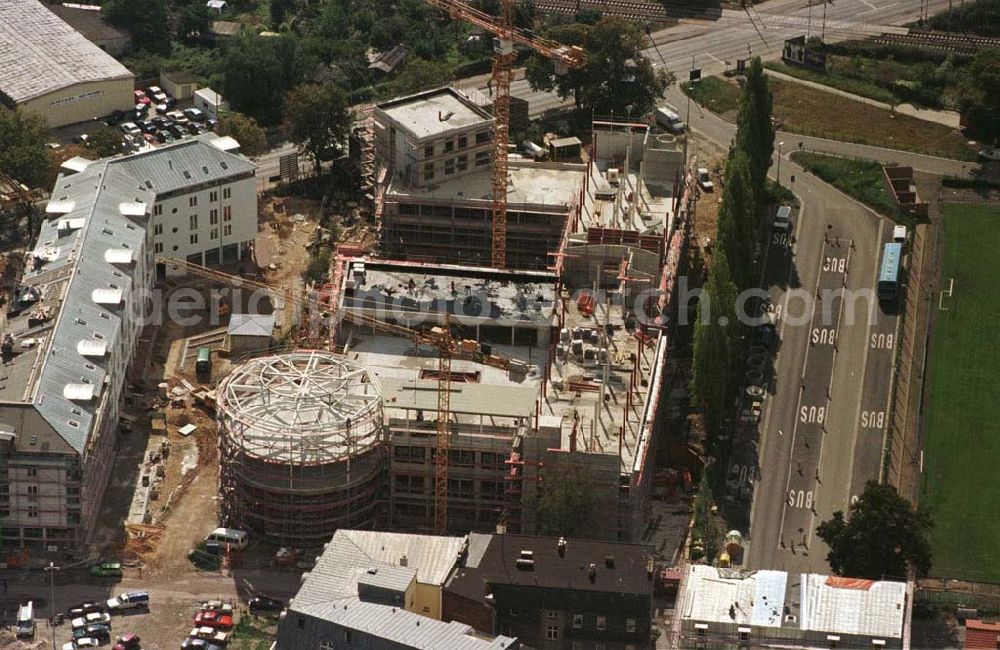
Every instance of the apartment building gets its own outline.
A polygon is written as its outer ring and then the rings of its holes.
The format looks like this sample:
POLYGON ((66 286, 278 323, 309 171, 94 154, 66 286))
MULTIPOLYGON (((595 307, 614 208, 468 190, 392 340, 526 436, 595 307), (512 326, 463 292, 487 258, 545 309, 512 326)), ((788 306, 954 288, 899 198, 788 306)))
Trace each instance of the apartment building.
POLYGON ((152 235, 147 226, 154 193, 115 169, 118 160, 95 161, 74 175, 58 177, 40 234, 6 310, 1 345, 3 363, 0 367, 0 519, 3 546, 79 552, 94 531, 116 451, 119 412, 126 374, 138 342, 153 283, 152 235))
MULTIPOLYGON (((257 233, 257 203, 255 169, 251 162, 237 153, 239 144, 234 139, 208 133, 149 151, 117 159, 111 169, 115 173, 126 175, 154 195, 150 222, 154 254, 209 266, 237 262, 251 245, 257 233)), ((86 169, 91 162, 76 158, 63 165, 67 171, 86 169)), ((160 265, 157 272, 169 274, 180 273, 178 268, 160 265)))
POLYGON ((397 179, 408 186, 416 188, 425 188, 489 168, 492 148, 492 116, 460 91, 447 87, 398 98, 376 105, 376 149, 379 159, 393 170, 397 179))

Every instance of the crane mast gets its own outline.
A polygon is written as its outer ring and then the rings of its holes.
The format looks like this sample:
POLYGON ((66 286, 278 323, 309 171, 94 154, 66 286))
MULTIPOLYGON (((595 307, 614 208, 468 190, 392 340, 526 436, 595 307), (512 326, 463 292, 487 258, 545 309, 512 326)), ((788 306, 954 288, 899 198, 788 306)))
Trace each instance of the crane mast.
POLYGON ((492 248, 492 266, 497 269, 506 267, 507 199, 508 157, 510 134, 510 90, 516 56, 513 45, 513 0, 500 0, 501 13, 497 25, 492 73, 492 85, 494 93, 493 109, 495 118, 494 123, 493 155, 492 248))

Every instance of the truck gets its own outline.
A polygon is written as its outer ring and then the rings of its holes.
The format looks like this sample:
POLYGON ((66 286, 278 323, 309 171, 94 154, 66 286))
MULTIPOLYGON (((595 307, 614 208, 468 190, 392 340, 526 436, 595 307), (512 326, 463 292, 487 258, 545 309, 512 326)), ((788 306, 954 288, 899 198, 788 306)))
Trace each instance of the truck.
POLYGON ((197 377, 201 381, 210 381, 212 368, 211 355, 211 349, 207 347, 199 347, 197 351, 197 357, 195 367, 197 377))
POLYGON ((123 593, 106 601, 106 605, 108 610, 113 613, 135 608, 140 607, 149 608, 149 592, 141 591, 123 593))

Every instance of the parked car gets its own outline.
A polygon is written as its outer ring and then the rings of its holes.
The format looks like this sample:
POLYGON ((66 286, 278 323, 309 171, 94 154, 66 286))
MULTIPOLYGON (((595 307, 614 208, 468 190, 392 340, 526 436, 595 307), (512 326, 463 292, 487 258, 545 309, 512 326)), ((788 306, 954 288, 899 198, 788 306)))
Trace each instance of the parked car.
POLYGON ((172 142, 176 139, 169 131, 161 130, 156 132, 155 136, 158 142, 162 144, 172 142))
POLYGON ((75 606, 69 609, 68 613, 71 618, 80 617, 92 612, 98 612, 103 611, 103 606, 98 603, 88 601, 75 606))
POLYGON ((182 111, 172 110, 165 115, 170 119, 177 124, 184 124, 189 121, 182 111))
POLYGON ((166 103, 161 103, 155 104, 155 112, 159 115, 163 115, 169 112, 170 108, 166 103))
POLYGON ((195 615, 194 624, 200 627, 210 627, 214 628, 227 629, 233 627, 233 619, 232 615, 218 610, 205 609, 200 611, 195 615))
POLYGON ((77 649, 92 648, 96 648, 100 646, 100 642, 98 639, 91 637, 83 637, 75 640, 71 642, 77 649))
POLYGON ((154 146, 160 143, 156 138, 155 133, 148 133, 144 134, 144 138, 149 145, 154 146))
POLYGON ((74 639, 86 637, 98 638, 98 640, 109 641, 111 632, 110 626, 100 623, 94 623, 73 630, 72 635, 74 639))
POLYGON ((112 650, 141 650, 140 641, 140 636, 130 632, 119 637, 112 650))
POLYGON ((199 638, 218 645, 225 645, 228 641, 228 633, 219 631, 214 628, 206 626, 200 626, 192 629, 189 634, 189 638, 199 638))
POLYGON ((279 612, 283 610, 285 606, 283 602, 276 599, 264 597, 255 597, 249 601, 248 606, 250 613, 255 614, 270 612, 279 612))
POLYGON ((87 624, 87 625, 98 624, 106 624, 110 629, 111 623, 111 618, 109 614, 105 612, 92 612, 87 614, 83 617, 87 624))
POLYGON ((979 157, 985 160, 992 161, 996 161, 1000 160, 1000 148, 984 148, 979 151, 978 154, 979 157))
POLYGON ((708 168, 697 168, 697 181, 700 188, 705 192, 714 192, 714 185, 708 168))
MULTIPOLYGON (((117 562, 102 562, 91 567, 90 574, 96 577, 121 577, 123 573, 121 564, 117 562)), ((122 125, 122 130, 129 135, 139 135, 141 132, 134 123, 130 122, 122 125)))
POLYGON ((134 94, 134 100, 137 104, 142 103, 140 104, 148 105, 152 103, 152 101, 146 94, 143 90, 135 90, 133 94, 134 94))
POLYGON ((206 119, 206 115, 200 109, 192 107, 193 108, 188 108, 183 111, 184 115, 191 121, 200 122, 204 121, 206 119))
POLYGON ((136 123, 142 133, 145 134, 154 133, 157 129, 156 125, 152 121, 148 120, 143 120, 136 123))
POLYGON ((188 122, 187 124, 183 125, 186 131, 191 135, 197 135, 202 132, 203 132, 203 128, 202 124, 194 122, 188 122))
POLYGON ((207 610, 223 612, 232 615, 234 609, 232 604, 230 603, 219 600, 210 600, 202 603, 199 610, 207 610))
POLYGON ((222 646, 205 640, 200 638, 189 638, 181 643, 181 650, 222 650, 222 646))
POLYGON ((109 612, 120 612, 126 610, 140 607, 149 608, 149 596, 148 592, 142 591, 125 592, 106 601, 109 612))
POLYGON ((776 231, 787 232, 791 231, 791 207, 786 205, 781 205, 776 210, 772 225, 772 229, 776 231))
POLYGON ((166 129, 169 133, 173 135, 175 139, 180 139, 188 135, 187 131, 182 125, 176 124, 171 124, 166 129))

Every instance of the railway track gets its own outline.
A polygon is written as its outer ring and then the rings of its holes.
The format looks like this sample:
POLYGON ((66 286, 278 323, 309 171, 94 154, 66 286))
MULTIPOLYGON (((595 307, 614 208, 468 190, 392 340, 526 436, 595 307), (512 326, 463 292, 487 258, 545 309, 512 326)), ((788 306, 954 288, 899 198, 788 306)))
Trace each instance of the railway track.
POLYGON ((955 53, 973 55, 984 49, 1000 47, 1000 38, 981 37, 969 34, 955 34, 944 32, 924 32, 912 31, 906 34, 882 34, 873 38, 874 43, 886 45, 902 45, 955 53))
POLYGON ((668 5, 640 0, 539 0, 534 4, 538 9, 546 12, 572 14, 582 10, 599 10, 603 15, 662 23, 675 22, 684 18, 698 18, 711 19, 719 17, 719 9, 684 5, 680 4, 668 5))

